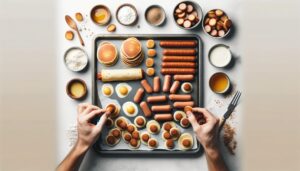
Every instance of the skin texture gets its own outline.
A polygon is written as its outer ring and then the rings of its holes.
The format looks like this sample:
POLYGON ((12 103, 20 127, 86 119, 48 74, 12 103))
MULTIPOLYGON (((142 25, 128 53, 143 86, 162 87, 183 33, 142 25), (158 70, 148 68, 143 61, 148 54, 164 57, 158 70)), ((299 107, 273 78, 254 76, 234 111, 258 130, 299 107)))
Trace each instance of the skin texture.
POLYGON ((196 135, 198 140, 202 145, 204 149, 209 171, 228 171, 228 169, 222 157, 221 152, 219 146, 219 140, 218 131, 219 123, 219 119, 215 117, 215 116, 205 109, 203 108, 193 108, 192 112, 190 111, 187 112, 187 115, 190 122, 196 135), (193 113, 201 113, 203 114, 206 121, 207 122, 202 125, 200 125, 197 121, 193 113))
POLYGON ((77 110, 78 115, 77 116, 77 122, 78 138, 76 143, 72 149, 66 157, 59 165, 56 170, 59 171, 71 171, 78 170, 79 167, 83 158, 87 151, 95 142, 98 138, 101 131, 110 113, 109 112, 105 112, 105 109, 100 109, 99 107, 86 103, 82 103, 84 104, 79 104, 77 110), (101 116, 100 119, 96 125, 95 125, 90 122, 92 118, 96 117, 97 116, 101 116))

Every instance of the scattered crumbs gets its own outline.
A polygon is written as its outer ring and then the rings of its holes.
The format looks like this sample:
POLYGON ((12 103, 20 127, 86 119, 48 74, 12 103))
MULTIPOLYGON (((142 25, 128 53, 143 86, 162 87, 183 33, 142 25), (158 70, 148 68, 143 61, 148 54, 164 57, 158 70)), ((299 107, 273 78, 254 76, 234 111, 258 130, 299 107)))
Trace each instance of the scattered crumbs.
POLYGON ((227 123, 225 123, 223 129, 224 132, 223 137, 223 141, 225 146, 228 150, 231 153, 229 154, 235 155, 235 150, 237 146, 237 142, 234 137, 235 137, 236 131, 235 133, 235 128, 234 128, 230 125, 227 123))
POLYGON ((69 147, 73 147, 75 144, 77 140, 78 135, 77 128, 77 124, 73 124, 69 126, 66 131, 66 135, 68 139, 69 143, 69 145, 68 143, 69 147))
POLYGON ((85 16, 87 17, 84 17, 82 22, 78 23, 78 27, 80 32, 82 32, 83 36, 88 39, 89 38, 93 37, 94 36, 94 32, 92 32, 90 28, 88 26, 88 15, 86 14, 85 16))

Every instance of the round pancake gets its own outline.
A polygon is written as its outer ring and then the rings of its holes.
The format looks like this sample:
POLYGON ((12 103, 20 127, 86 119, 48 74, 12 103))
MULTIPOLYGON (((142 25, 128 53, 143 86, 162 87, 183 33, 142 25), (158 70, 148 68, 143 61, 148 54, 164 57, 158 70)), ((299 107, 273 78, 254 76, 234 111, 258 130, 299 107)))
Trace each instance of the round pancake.
POLYGON ((115 63, 117 59, 117 50, 115 46, 111 43, 107 42, 104 42, 99 45, 98 50, 97 57, 99 62, 106 65, 110 65, 115 63))
POLYGON ((141 45, 139 41, 135 38, 129 38, 125 40, 122 44, 122 48, 121 48, 124 54, 129 58, 135 58, 141 51, 141 45))

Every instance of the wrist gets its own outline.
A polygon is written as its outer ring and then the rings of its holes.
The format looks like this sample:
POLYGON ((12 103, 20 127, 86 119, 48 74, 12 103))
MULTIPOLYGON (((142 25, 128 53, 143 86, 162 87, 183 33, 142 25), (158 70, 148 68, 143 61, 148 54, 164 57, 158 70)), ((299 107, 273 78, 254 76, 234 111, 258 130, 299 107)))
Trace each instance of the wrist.
POLYGON ((76 151, 80 153, 84 153, 89 149, 89 145, 88 145, 82 141, 81 140, 77 140, 77 141, 74 147, 76 151))
POLYGON ((208 146, 204 147, 204 150, 207 157, 214 159, 218 158, 220 155, 220 150, 218 145, 213 145, 215 146, 208 146))

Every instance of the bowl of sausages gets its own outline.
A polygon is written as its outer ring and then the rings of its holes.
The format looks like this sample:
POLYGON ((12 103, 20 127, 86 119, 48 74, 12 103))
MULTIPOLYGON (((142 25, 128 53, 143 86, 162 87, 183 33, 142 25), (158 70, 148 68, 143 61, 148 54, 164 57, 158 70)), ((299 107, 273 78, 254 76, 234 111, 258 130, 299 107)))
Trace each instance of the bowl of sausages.
POLYGON ((173 12, 174 16, 174 19, 177 25, 182 28, 188 30, 196 28, 201 22, 203 16, 201 7, 196 3, 191 1, 185 1, 181 2, 177 5, 176 6, 173 12))
POLYGON ((218 38, 222 38, 229 34, 230 31, 232 26, 232 21, 224 11, 220 9, 212 9, 204 16, 203 25, 204 32, 213 37, 218 38))

